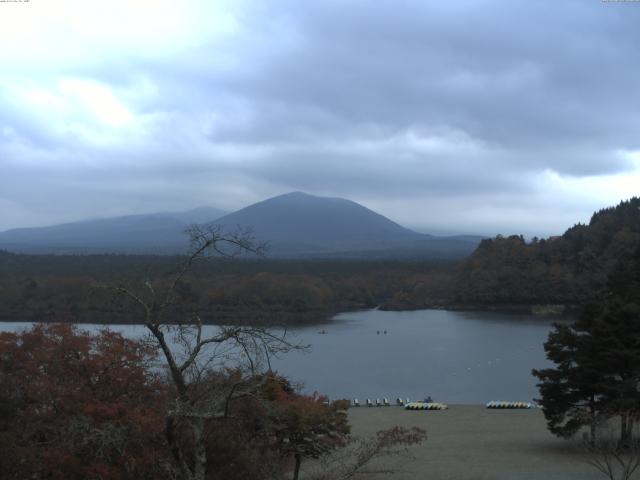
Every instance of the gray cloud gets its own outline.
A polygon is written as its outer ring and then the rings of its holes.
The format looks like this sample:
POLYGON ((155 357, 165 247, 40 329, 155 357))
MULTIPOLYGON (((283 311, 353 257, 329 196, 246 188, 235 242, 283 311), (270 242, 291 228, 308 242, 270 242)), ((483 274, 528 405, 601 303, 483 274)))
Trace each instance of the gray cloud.
POLYGON ((536 230, 550 234, 631 191, 628 179, 640 176, 640 164, 630 152, 640 150, 639 80, 640 6, 582 1, 540 1, 378 2, 351 1, 291 2, 229 3, 226 8, 233 20, 228 31, 213 36, 205 26, 219 17, 205 9, 190 38, 180 37, 179 48, 169 49, 168 38, 155 51, 147 46, 129 49, 98 42, 94 55, 82 54, 56 64, 25 52, 28 62, 13 63, 0 85, 0 229, 112 214, 190 207, 203 203, 231 209, 289 190, 351 197, 414 226, 461 230, 536 230), (617 177, 626 179, 625 189, 611 188, 617 177), (603 188, 580 189, 581 182, 603 188), (542 210, 545 221, 535 220, 542 210))

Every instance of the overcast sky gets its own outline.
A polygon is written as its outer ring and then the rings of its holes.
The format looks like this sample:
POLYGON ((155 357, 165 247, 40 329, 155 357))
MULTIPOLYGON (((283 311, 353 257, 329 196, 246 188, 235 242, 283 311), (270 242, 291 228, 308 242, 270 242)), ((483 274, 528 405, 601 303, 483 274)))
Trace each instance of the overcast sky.
POLYGON ((640 193, 640 3, 591 0, 287 1, 108 1, 32 0, 26 3, 0 2, 0 230, 123 214, 185 209, 206 204, 231 211, 271 196, 295 190, 353 199, 409 227, 430 231, 552 235, 579 221, 587 221, 594 210, 640 193))

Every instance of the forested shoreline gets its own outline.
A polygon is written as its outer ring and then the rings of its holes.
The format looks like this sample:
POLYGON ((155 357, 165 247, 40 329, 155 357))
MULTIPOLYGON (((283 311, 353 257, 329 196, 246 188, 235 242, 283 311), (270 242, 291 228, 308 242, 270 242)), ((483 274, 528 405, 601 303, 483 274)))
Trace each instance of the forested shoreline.
MULTIPOLYGON (((200 312, 203 322, 215 324, 300 324, 326 321, 338 312, 377 307, 386 310, 410 310, 431 308, 520 311, 550 314, 571 313, 603 285, 616 260, 640 245, 640 199, 634 198, 595 213, 588 225, 579 224, 569 228, 562 236, 528 240, 518 235, 484 240, 470 257, 460 262, 393 260, 288 260, 264 258, 212 258, 195 266, 190 274, 181 279, 178 291, 183 308, 200 312)), ((57 321, 95 323, 139 323, 137 313, 120 306, 112 287, 119 283, 134 283, 148 280, 160 284, 176 269, 183 257, 127 255, 29 255, 0 252, 0 321, 57 321)))
MULTIPOLYGON (((378 307, 416 285, 432 283, 449 275, 453 264, 446 263, 336 260, 290 261, 264 259, 252 260, 212 259, 199 265, 180 284, 181 301, 195 311, 200 311, 204 323, 299 324, 325 321, 337 312, 378 307)), ((67 321, 93 323, 139 323, 133 312, 119 308, 111 287, 117 284, 150 279, 161 282, 180 263, 181 257, 110 255, 75 256, 36 256, 1 252, 0 257, 3 274, 0 280, 0 320, 67 321)))

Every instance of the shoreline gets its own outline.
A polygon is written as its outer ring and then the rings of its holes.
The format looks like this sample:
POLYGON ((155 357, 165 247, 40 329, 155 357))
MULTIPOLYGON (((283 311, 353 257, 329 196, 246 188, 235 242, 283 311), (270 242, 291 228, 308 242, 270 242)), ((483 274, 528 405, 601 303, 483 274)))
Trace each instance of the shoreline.
MULTIPOLYGON (((486 312, 503 314, 526 315, 542 318, 546 317, 562 319, 572 318, 575 314, 575 307, 563 305, 437 305, 422 306, 414 308, 410 306, 398 306, 398 308, 383 304, 372 306, 353 306, 342 309, 331 309, 323 312, 319 311, 295 313, 289 311, 277 312, 268 312, 272 316, 281 316, 285 318, 301 317, 300 321, 272 322, 263 319, 263 323, 256 324, 264 327, 293 327, 329 325, 334 322, 336 316, 341 314, 361 311, 376 310, 391 312, 411 312, 425 310, 436 310, 458 312, 486 312)), ((92 319, 84 319, 64 317, 58 319, 39 312, 31 315, 20 314, 4 315, 0 312, 0 323, 62 323, 108 325, 143 325, 143 322, 136 322, 128 319, 113 317, 107 321, 102 319, 108 314, 98 314, 92 319)), ((250 322, 238 321, 244 315, 239 311, 232 314, 224 311, 220 316, 228 321, 211 322, 212 314, 203 314, 203 325, 256 325, 250 322)), ((172 324, 179 324, 177 322, 166 322, 172 324)))
POLYGON ((388 305, 382 304, 378 308, 383 311, 406 311, 429 310, 462 311, 471 311, 526 315, 539 316, 543 317, 548 316, 563 318, 574 316, 578 310, 577 305, 551 304, 504 304, 482 305, 475 304, 471 305, 459 304, 435 304, 426 306, 414 307, 406 305, 388 305))

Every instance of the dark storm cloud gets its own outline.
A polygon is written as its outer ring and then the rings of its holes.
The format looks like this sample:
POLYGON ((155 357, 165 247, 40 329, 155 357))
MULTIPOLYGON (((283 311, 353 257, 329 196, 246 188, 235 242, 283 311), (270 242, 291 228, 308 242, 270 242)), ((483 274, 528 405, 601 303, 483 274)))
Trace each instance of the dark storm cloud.
MULTIPOLYGON (((620 173, 637 174, 638 166, 626 152, 639 151, 640 57, 636 54, 640 39, 640 5, 579 1, 377 1, 341 1, 303 2, 228 3, 227 10, 234 12, 234 28, 220 36, 197 35, 183 48, 165 54, 99 50, 94 57, 52 69, 32 67, 28 77, 0 82, 0 164, 4 169, 0 201, 29 210, 33 222, 61 217, 90 216, 91 209, 106 213, 188 207, 201 203, 232 209, 289 189, 366 199, 377 205, 407 201, 383 212, 403 216, 412 198, 435 202, 434 198, 449 199, 452 210, 446 218, 416 217, 412 224, 468 221, 468 214, 457 210, 473 201, 504 209, 502 227, 519 222, 508 217, 504 204, 520 204, 523 211, 534 212, 537 199, 548 196, 574 213, 575 191, 563 191, 562 178, 577 179, 620 173), (92 82, 60 86, 60 79, 77 77, 92 82), (55 212, 45 199, 59 196, 55 212), (544 185, 549 177, 558 184, 544 185)), ((585 211, 605 200, 595 195, 585 202, 585 211)), ((15 220, 0 219, 0 228, 16 225, 15 220)), ((567 222, 565 217, 555 220, 554 229, 567 222)))
MULTIPOLYGON (((266 131, 266 138, 285 139, 291 134, 291 124, 333 135, 325 119, 334 117, 335 130, 343 134, 367 124, 399 132, 411 125, 442 126, 459 129, 478 139, 520 151, 538 147, 588 146, 605 152, 611 148, 637 149, 639 118, 632 106, 638 101, 639 58, 634 51, 640 42, 639 9, 624 11, 589 2, 419 2, 406 8, 394 1, 375 8, 366 8, 365 3, 321 2, 296 17, 300 40, 287 51, 268 52, 258 75, 232 79, 228 87, 238 89, 240 95, 254 98, 258 119, 254 130, 241 131, 254 139, 266 131)), ((582 174, 619 169, 623 166, 605 158, 577 161, 563 152, 566 162, 556 158, 535 160, 535 164, 548 166, 563 173, 582 174)))

